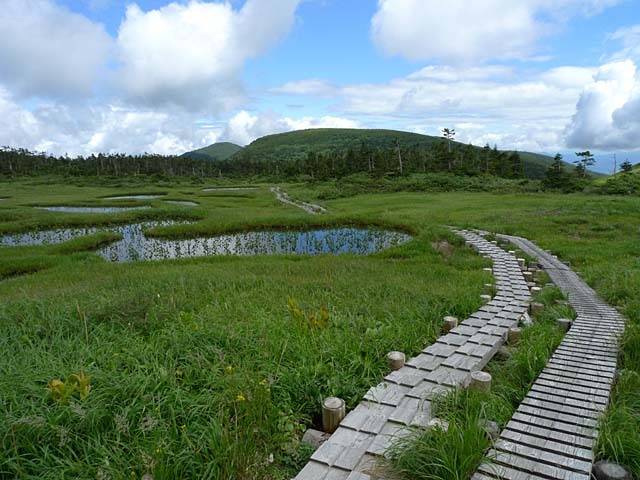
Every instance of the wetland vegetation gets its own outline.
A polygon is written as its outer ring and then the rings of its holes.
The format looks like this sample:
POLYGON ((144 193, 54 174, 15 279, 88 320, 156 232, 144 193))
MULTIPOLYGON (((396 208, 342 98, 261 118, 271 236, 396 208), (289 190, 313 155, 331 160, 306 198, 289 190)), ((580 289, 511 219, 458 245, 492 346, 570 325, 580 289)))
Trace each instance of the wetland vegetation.
MULTIPOLYGON (((250 184, 251 190, 203 191, 216 186, 212 181, 131 179, 74 180, 73 184, 51 176, 0 182, 0 231, 4 237, 38 231, 85 229, 83 235, 50 244, 0 247, 0 345, 6 354, 0 361, 0 399, 6 414, 0 420, 0 474, 10 478, 139 478, 151 472, 154 479, 187 478, 292 478, 310 453, 299 441, 303 430, 318 423, 320 399, 331 394, 344 398, 350 408, 387 372, 385 353, 395 349, 414 355, 438 337, 443 315, 467 316, 478 308, 483 285, 491 279, 482 269, 488 262, 469 249, 445 227, 449 225, 522 235, 566 258, 609 303, 619 306, 630 321, 614 401, 605 421, 598 454, 623 461, 638 473, 640 412, 637 390, 640 301, 635 293, 640 289, 639 197, 589 195, 394 192, 327 195, 334 183, 282 185, 292 198, 323 205, 329 212, 314 217, 277 201, 268 184, 250 184), (410 233, 412 240, 369 255, 297 255, 217 256, 119 264, 107 262, 96 251, 122 240, 124 225, 148 223, 145 235, 154 240, 184 240, 251 231, 290 232, 364 227, 410 233), (38 206, 114 206, 112 197, 164 192, 166 197, 117 200, 119 206, 152 208, 108 213, 68 213, 34 209, 38 206), (199 203, 197 207, 165 203, 166 199, 199 203)), ((511 367, 495 364, 499 398, 493 404, 500 422, 526 384, 513 384, 523 368, 538 364, 555 340, 542 321, 530 334, 536 361, 516 355, 511 367)), ((474 399, 451 399, 451 415, 476 414, 474 399)), ((236 182, 219 188, 244 187, 236 182)))

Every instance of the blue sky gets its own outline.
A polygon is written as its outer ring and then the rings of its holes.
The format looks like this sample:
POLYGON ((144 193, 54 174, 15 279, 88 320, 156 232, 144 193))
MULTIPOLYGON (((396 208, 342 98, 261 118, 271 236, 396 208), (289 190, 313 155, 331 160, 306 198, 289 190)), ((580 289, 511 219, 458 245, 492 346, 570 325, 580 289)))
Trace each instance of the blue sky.
POLYGON ((177 153, 218 141, 248 143, 259 136, 293 129, 318 127, 393 128, 435 135, 445 126, 456 128, 461 141, 507 148, 552 153, 591 149, 599 154, 601 170, 608 170, 612 151, 640 162, 640 0, 448 0, 239 0, 228 2, 197 0, 2 0, 0 26, 10 39, 0 46, 0 143, 59 153, 84 154, 100 151, 177 153))

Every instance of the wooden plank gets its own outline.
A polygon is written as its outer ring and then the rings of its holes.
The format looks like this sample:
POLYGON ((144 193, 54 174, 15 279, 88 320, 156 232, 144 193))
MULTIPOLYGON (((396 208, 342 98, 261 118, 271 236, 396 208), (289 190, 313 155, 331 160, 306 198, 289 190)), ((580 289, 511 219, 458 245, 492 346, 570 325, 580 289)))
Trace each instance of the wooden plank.
POLYGON ((569 457, 588 462, 592 462, 593 458, 593 454, 592 450, 562 442, 558 442, 551 439, 532 435, 513 430, 504 430, 501 435, 500 438, 511 443, 516 443, 523 446, 544 451, 565 457, 569 457))
POLYGON ((594 441, 597 436, 597 432, 594 428, 581 426, 571 423, 566 422, 561 419, 557 418, 553 420, 517 411, 512 417, 512 421, 521 423, 546 429, 551 434, 554 432, 564 433, 569 435, 582 437, 590 441, 594 441))
POLYGON ((589 438, 574 434, 554 430, 538 424, 539 425, 524 423, 516 420, 514 415, 501 434, 505 436, 505 432, 510 431, 514 431, 523 434, 535 436, 542 438, 547 438, 556 442, 572 445, 591 450, 594 446, 595 442, 595 438, 589 438))

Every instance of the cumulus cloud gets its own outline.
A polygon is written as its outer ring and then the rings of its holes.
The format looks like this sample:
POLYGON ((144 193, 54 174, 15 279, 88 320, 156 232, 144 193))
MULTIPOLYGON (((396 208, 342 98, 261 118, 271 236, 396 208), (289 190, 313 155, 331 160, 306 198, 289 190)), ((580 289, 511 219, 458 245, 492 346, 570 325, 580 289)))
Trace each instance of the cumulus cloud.
POLYGON ((3 0, 0 10, 0 29, 2 36, 0 43, 0 81, 6 86, 10 86, 13 92, 23 95, 87 95, 91 93, 100 74, 102 73, 112 46, 112 40, 100 24, 93 23, 85 17, 71 12, 50 0, 3 0))
POLYGON ((459 140, 476 144, 496 143, 501 147, 543 151, 564 148, 563 130, 571 116, 585 84, 589 83, 597 69, 586 67, 559 67, 533 74, 529 71, 524 74, 513 68, 489 65, 480 67, 429 66, 404 77, 396 78, 382 84, 353 84, 341 89, 338 96, 341 103, 334 108, 348 117, 362 117, 381 122, 395 124, 409 122, 413 129, 422 133, 438 135, 442 126, 457 128, 459 140))
POLYGON ((584 89, 577 104, 576 111, 566 129, 566 142, 568 147, 605 150, 626 149, 640 149, 640 81, 636 65, 630 60, 608 63, 601 66, 591 81, 584 89))
POLYGON ((246 111, 240 111, 229 121, 225 130, 221 136, 225 140, 244 145, 251 143, 255 139, 266 135, 296 130, 315 128, 360 128, 359 122, 343 118, 329 116, 319 117, 305 117, 298 119, 294 119, 267 112, 254 115, 246 111))
POLYGON ((621 45, 622 49, 614 54, 613 58, 618 60, 627 58, 640 59, 640 24, 621 28, 610 35, 610 40, 618 41, 621 45))
POLYGON ((119 31, 117 41, 120 65, 118 72, 122 87, 132 100, 149 105, 180 105, 192 110, 222 110, 236 106, 242 94, 240 75, 241 69, 246 61, 263 53, 289 31, 294 21, 296 8, 300 0, 248 0, 238 12, 228 3, 210 3, 197 0, 192 0, 187 3, 172 3, 159 9, 145 12, 135 4, 129 6, 119 31))
POLYGON ((271 89, 272 92, 294 95, 317 96, 323 97, 328 96, 333 96, 336 92, 337 88, 328 81, 319 79, 307 79, 305 80, 289 82, 283 85, 271 89))
POLYGON ((412 60, 436 60, 449 63, 480 63, 490 59, 516 59, 533 54, 538 40, 558 29, 559 25, 574 15, 592 15, 618 2, 618 0, 485 0, 481 1, 467 0, 452 0, 445 2, 438 0, 379 0, 377 11, 372 19, 371 30, 374 42, 387 54, 402 56, 412 60))
POLYGON ((344 102, 342 108, 346 111, 370 114, 411 115, 463 115, 467 114, 486 115, 496 118, 507 118, 516 113, 544 117, 565 116, 570 115, 585 81, 593 70, 588 68, 559 68, 523 78, 509 68, 492 66, 471 68, 431 66, 402 78, 397 78, 383 84, 357 84, 343 88, 341 92, 344 102))
POLYGON ((120 105, 66 105, 58 103, 42 104, 30 111, 20 105, 0 86, 0 145, 25 147, 37 151, 44 151, 58 155, 88 155, 94 153, 140 153, 179 154, 216 142, 223 127, 201 126, 188 114, 177 115, 150 109, 137 109, 120 105))

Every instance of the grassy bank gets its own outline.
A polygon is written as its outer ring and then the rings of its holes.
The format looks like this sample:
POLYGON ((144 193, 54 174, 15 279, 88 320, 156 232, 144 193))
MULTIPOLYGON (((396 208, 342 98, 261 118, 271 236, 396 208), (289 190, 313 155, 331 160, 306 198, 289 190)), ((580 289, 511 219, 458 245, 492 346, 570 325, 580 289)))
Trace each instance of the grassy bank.
MULTIPOLYGON (((0 346, 7 354, 0 361, 0 401, 6 414, 0 418, 0 476, 31 478, 139 478, 146 472, 157 478, 290 478, 304 462, 307 452, 296 443, 303 429, 317 421, 319 400, 325 395, 341 395, 351 407, 385 373, 384 353, 394 349, 416 354, 436 337, 442 315, 466 316, 478 307, 478 295, 487 279, 481 268, 487 264, 450 235, 444 224, 525 235, 573 263, 609 302, 623 306, 632 323, 640 322, 640 269, 638 239, 640 198, 470 193, 412 193, 374 194, 320 201, 331 213, 316 219, 297 209, 280 205, 266 187, 255 191, 202 192, 205 185, 193 183, 70 185, 29 182, 0 183, 0 231, 7 232, 75 225, 99 225, 173 216, 194 221, 155 233, 170 236, 204 235, 236 228, 350 223, 401 226, 414 232, 416 241, 372 256, 308 257, 283 256, 246 258, 218 257, 147 263, 109 264, 89 251, 101 237, 59 247, 0 248, 0 270, 13 262, 46 264, 45 271, 0 282, 0 346), (198 201, 199 207, 168 206, 158 199, 122 203, 150 205, 152 210, 103 215, 63 214, 32 209, 29 205, 116 204, 105 196, 164 191, 169 199, 198 201), (87 396, 76 376, 82 371, 91 377, 87 396), (329 313, 327 325, 310 320, 323 309, 329 313), (291 315, 287 304, 292 297, 304 315, 291 315), (453 247, 436 249, 432 243, 446 238, 453 247)), ((293 195, 316 200, 322 190, 293 185, 286 187, 293 195)), ((630 389, 626 415, 638 415, 637 393, 630 389)), ((612 428, 612 445, 623 433, 612 428)))

